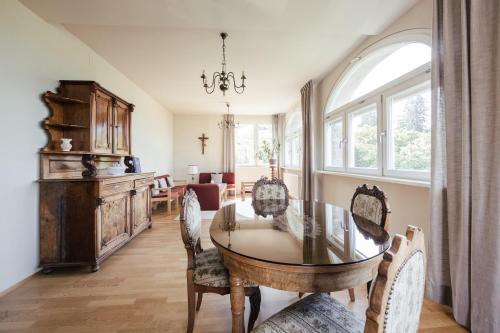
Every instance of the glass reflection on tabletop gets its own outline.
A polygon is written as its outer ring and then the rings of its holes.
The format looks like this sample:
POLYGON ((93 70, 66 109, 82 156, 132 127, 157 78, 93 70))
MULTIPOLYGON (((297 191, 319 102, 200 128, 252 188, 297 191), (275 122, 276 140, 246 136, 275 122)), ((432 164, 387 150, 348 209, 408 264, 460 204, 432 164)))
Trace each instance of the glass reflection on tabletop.
POLYGON ((304 212, 304 206, 308 207, 307 203, 299 200, 290 200, 288 204, 278 200, 256 200, 253 204, 248 201, 240 201, 224 207, 217 212, 210 228, 210 234, 213 241, 217 244, 239 254, 256 259, 283 264, 310 265, 326 265, 345 264, 359 262, 375 257, 386 251, 391 243, 388 233, 378 225, 370 221, 331 204, 315 202, 313 206, 313 212, 307 216, 304 212))

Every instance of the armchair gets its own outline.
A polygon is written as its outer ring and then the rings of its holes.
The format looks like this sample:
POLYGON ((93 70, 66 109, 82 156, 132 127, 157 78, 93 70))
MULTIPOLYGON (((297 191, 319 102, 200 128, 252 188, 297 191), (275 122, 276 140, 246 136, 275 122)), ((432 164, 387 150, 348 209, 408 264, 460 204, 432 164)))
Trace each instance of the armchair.
MULTIPOLYGON (((151 201, 152 203, 165 202, 167 203, 167 211, 170 215, 172 208, 172 203, 176 204, 176 207, 179 207, 183 196, 186 191, 186 181, 182 180, 173 180, 177 185, 172 187, 154 188, 152 190, 152 196, 151 201)), ((165 179, 170 176, 167 174, 154 177, 155 182, 161 179, 165 179)))

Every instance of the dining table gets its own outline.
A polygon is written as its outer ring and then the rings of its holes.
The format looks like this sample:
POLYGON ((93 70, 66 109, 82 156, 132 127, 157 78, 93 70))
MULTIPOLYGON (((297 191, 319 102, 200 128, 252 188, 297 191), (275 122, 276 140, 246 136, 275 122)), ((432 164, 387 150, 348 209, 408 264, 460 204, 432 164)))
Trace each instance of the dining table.
POLYGON ((333 204, 321 202, 310 202, 299 200, 287 200, 266 199, 250 201, 237 201, 218 210, 213 218, 209 232, 212 241, 217 248, 230 275, 232 326, 232 332, 244 332, 244 308, 245 304, 244 281, 250 281, 258 285, 283 290, 303 293, 316 292, 332 292, 351 288, 365 284, 375 277, 378 265, 384 253, 390 246, 390 236, 380 225, 333 204))

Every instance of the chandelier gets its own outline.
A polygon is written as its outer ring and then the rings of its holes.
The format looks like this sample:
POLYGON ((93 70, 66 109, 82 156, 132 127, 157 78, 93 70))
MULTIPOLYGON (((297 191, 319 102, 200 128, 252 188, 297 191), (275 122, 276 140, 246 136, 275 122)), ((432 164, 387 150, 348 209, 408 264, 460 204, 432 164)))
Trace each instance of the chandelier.
POLYGON ((242 72, 241 80, 241 85, 238 86, 236 83, 234 73, 226 71, 225 39, 227 38, 228 34, 223 31, 220 35, 222 39, 222 68, 221 72, 214 72, 213 75, 211 84, 209 86, 204 69, 201 77, 203 82, 203 86, 208 94, 212 94, 217 85, 225 97, 225 93, 229 88, 232 85, 237 94, 242 94, 245 88, 245 80, 246 78, 244 72, 242 72))
POLYGON ((228 117, 224 117, 223 120, 218 123, 218 127, 221 129, 226 129, 235 128, 239 127, 239 122, 234 122, 234 118, 229 117, 230 113, 229 109, 230 105, 227 101, 226 103, 227 110, 228 114, 228 117))

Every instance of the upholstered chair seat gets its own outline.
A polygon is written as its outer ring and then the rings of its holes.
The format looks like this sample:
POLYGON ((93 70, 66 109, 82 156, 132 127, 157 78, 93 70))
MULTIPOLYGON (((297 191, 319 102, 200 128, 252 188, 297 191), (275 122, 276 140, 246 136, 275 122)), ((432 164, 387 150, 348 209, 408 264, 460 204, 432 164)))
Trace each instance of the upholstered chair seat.
POLYGON ((384 255, 383 259, 378 268, 378 274, 373 286, 365 319, 359 318, 352 312, 327 294, 313 294, 295 303, 267 319, 252 331, 256 333, 282 333, 286 332, 301 333, 380 333, 416 333, 418 329, 420 316, 424 295, 426 258, 424 236, 421 229, 409 225, 405 237, 397 234, 393 239, 391 247, 384 255))
POLYGON ((364 319, 358 318, 355 314, 333 298, 327 294, 321 293, 310 295, 295 303, 276 314, 271 317, 252 331, 256 333, 274 333, 278 332, 311 333, 339 332, 346 333, 363 333, 364 329, 364 319))
MULTIPOLYGON (((211 248, 204 250, 196 256, 196 264, 193 275, 193 280, 195 284, 211 287, 217 287, 230 288, 229 273, 227 269, 226 269, 216 248, 211 248)), ((257 285, 251 282, 245 281, 245 287, 256 287, 257 285)))
MULTIPOLYGON (((188 265, 186 275, 187 280, 188 302, 188 322, 187 333, 193 333, 195 318, 195 312, 199 310, 201 306, 204 293, 216 293, 222 295, 226 295, 230 293, 229 273, 224 266, 221 258, 217 249, 213 247, 205 250, 202 248, 200 239, 201 235, 201 208, 196 194, 193 190, 188 188, 183 200, 180 218, 180 224, 181 234, 188 257, 188 265)), ((245 295, 249 297, 251 309, 248 324, 248 330, 251 330, 259 314, 261 297, 259 287, 249 282, 245 282, 244 289, 245 295)))

